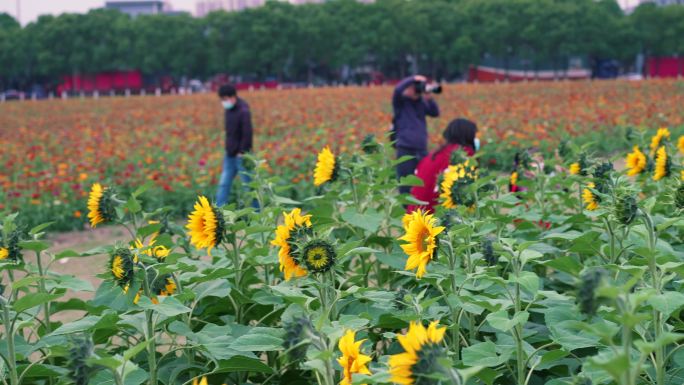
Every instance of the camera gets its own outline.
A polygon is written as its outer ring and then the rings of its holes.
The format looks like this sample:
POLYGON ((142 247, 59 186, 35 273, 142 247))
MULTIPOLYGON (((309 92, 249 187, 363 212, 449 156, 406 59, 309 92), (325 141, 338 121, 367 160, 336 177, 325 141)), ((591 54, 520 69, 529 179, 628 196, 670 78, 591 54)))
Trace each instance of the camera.
POLYGON ((442 88, 441 84, 437 83, 429 83, 420 81, 416 81, 415 84, 415 89, 418 94, 426 93, 441 94, 442 92, 442 88))

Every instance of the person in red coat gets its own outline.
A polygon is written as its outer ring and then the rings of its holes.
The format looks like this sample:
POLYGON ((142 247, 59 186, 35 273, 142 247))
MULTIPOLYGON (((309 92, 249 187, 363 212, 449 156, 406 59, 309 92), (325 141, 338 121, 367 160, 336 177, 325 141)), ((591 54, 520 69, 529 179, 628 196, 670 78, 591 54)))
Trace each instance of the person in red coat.
POLYGON ((438 204, 439 188, 437 184, 438 177, 444 170, 448 168, 453 151, 464 151, 468 157, 473 156, 475 152, 479 147, 479 139, 476 138, 477 131, 477 127, 475 123, 467 119, 459 118, 450 122, 448 126, 443 133, 445 143, 438 149, 422 159, 417 166, 415 173, 423 182, 423 186, 414 186, 411 190, 412 196, 419 200, 429 202, 426 206, 411 205, 407 208, 407 212, 411 212, 417 209, 421 209, 433 212, 434 206, 438 204))

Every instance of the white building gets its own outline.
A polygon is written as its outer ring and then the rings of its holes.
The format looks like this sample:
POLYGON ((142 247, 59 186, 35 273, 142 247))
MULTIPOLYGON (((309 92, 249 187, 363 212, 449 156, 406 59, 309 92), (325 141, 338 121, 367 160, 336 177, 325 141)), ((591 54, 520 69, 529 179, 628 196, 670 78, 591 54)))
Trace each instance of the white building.
POLYGON ((105 2, 105 8, 118 10, 133 17, 140 15, 152 15, 165 13, 171 11, 171 8, 167 2, 159 0, 142 0, 138 1, 130 0, 111 0, 105 2))

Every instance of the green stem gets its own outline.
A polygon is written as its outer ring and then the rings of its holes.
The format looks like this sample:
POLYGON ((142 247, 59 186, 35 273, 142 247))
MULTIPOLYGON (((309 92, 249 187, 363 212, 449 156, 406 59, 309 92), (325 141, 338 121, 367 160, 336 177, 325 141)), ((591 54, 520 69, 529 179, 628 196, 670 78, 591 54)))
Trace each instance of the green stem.
MULTIPOLYGON (((523 327, 519 322, 515 327, 514 338, 516 342, 517 385, 525 385, 525 360, 522 339, 523 341, 523 327)), ((521 296, 521 291, 519 281, 519 279, 516 279, 515 288, 515 315, 522 311, 521 296)), ((521 266, 519 266, 519 256, 513 262, 516 278, 519 278, 521 266)))
POLYGON ((578 183, 578 199, 579 197, 578 206, 578 213, 582 215, 583 209, 582 190, 582 186, 581 183, 578 183))
MULTIPOLYGON (((649 250, 650 254, 648 259, 650 274, 651 272, 652 285, 657 295, 661 295, 661 283, 656 258, 656 244, 657 240, 655 227, 651 217, 645 210, 642 210, 644 223, 648 231, 649 250)), ((655 350, 655 359, 656 385, 665 385, 665 364, 664 360, 665 352, 663 346, 658 346, 655 350)), ((654 341, 658 341, 663 331, 662 318, 662 313, 654 308, 653 313, 654 341)))
MULTIPOLYGON (((235 234, 231 235, 231 240, 233 248, 233 263, 235 271, 235 289, 241 292, 241 286, 240 288, 241 280, 241 271, 239 249, 235 234)), ((241 323, 241 317, 240 308, 236 306, 236 322, 241 323)))
MULTIPOLYGON (((43 270, 40 251, 36 251, 36 258, 39 275, 39 292, 46 294, 47 292, 45 284, 45 275, 46 271, 43 270)), ((50 314, 51 316, 50 307, 50 301, 43 303, 43 308, 45 319, 45 334, 48 335, 52 332, 51 325, 50 314)), ((49 356, 48 361, 50 364, 54 364, 53 357, 49 356)), ((54 379, 50 378, 48 383, 52 384, 54 379)))
MULTIPOLYGON (((454 347, 456 356, 456 361, 460 361, 460 338, 459 334, 460 320, 458 313, 452 306, 451 310, 452 318, 451 335, 452 343, 454 347)), ((459 291, 457 280, 455 272, 456 268, 456 260, 451 243, 448 239, 443 242, 447 244, 448 260, 450 265, 451 283, 452 294, 456 296, 459 291)), ((448 298, 447 301, 449 303, 448 298)))
POLYGON ((456 371, 456 370, 450 367, 448 368, 444 368, 444 371, 449 379, 451 384, 456 385, 461 385, 462 381, 459 375, 456 371))
POLYGON ((610 263, 613 264, 616 262, 615 248, 615 244, 616 238, 614 231, 610 223, 610 221, 604 218, 604 222, 608 231, 610 238, 610 263))
MULTIPOLYGON (((157 385, 157 373, 156 350, 156 341, 155 328, 153 316, 153 311, 147 308, 145 311, 147 331, 146 332, 146 340, 148 343, 148 352, 149 374, 150 376, 149 385, 157 385)), ((149 297, 152 295, 147 276, 147 271, 145 271, 145 275, 143 281, 145 295, 149 297)))
POLYGON ((16 357, 14 341, 14 324, 10 318, 9 307, 9 303, 4 298, 0 297, 1 304, 3 308, 3 320, 7 339, 8 359, 8 366, 11 385, 19 385, 16 363, 16 357))
POLYGON ((546 176, 543 172, 543 167, 541 172, 542 176, 541 178, 538 178, 540 185, 539 187, 541 195, 540 196, 539 202, 541 209, 542 214, 542 218, 545 219, 546 218, 546 214, 545 197, 546 199, 545 190, 545 186, 546 176))
POLYGON ((345 170, 348 172, 349 176, 349 183, 351 187, 355 204, 357 211, 361 210, 357 192, 353 178, 353 174, 351 170, 345 170))
MULTIPOLYGON (((627 323, 623 323, 622 330, 622 335, 624 354, 627 359, 629 364, 625 373, 625 380, 624 385, 633 385, 634 383, 633 373, 638 373, 638 371, 632 372, 631 357, 632 333, 630 328, 627 323)), ((625 315, 630 314, 629 303, 629 298, 626 298, 623 305, 627 307, 624 310, 625 315)))
MULTIPOLYGON (((47 293, 45 282, 45 278, 41 258, 41 254, 38 250, 36 253, 36 258, 39 275, 39 293, 47 293)), ((51 334, 50 309, 50 303, 46 302, 43 307, 45 316, 45 324, 46 334, 51 334)))

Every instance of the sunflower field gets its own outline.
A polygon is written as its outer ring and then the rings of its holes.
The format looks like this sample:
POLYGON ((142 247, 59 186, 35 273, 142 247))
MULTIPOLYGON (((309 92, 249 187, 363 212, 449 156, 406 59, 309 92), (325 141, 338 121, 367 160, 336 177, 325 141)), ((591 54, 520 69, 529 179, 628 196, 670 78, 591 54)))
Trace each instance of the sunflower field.
MULTIPOLYGON (((221 134, 219 120, 193 111, 215 112, 208 97, 143 98, 135 109, 128 99, 9 104, 0 108, 25 114, 43 105, 43 114, 0 116, 13 130, 3 131, 3 188, 18 193, 16 200, 5 200, 0 222, 0 377, 3 384, 77 385, 360 384, 583 385, 681 385, 684 381, 684 139, 680 106, 684 88, 678 82, 600 83, 455 87, 461 106, 442 102, 444 116, 490 105, 491 111, 480 120, 484 147, 472 158, 455 157, 439 180, 439 205, 434 212, 407 211, 406 206, 424 203, 397 193, 397 185, 420 185, 415 175, 396 181, 394 149, 385 137, 387 111, 361 109, 390 89, 286 91, 312 97, 325 95, 349 111, 323 110, 318 100, 299 106, 302 121, 312 120, 297 133, 282 132, 296 114, 275 103, 272 112, 279 125, 266 128, 282 141, 261 139, 263 151, 245 157, 253 178, 249 191, 238 189, 240 202, 256 201, 259 209, 236 203, 216 208, 211 199, 215 174, 206 164, 219 162, 221 146, 205 147, 221 134), (50 235, 77 210, 90 229, 114 225, 125 233, 124 240, 105 243, 86 251, 54 250, 50 235), (66 259, 92 267, 99 279, 96 286, 86 277, 56 271, 66 259), (501 164, 511 152, 518 152, 516 169, 501 164), (171 116, 148 111, 155 102, 169 108, 171 116), (40 124, 54 124, 56 131, 39 130, 40 124), (528 110, 512 103, 515 94, 528 110), (76 115, 58 115, 61 106, 76 115), (644 98, 669 92, 657 101, 644 98), (35 223, 46 212, 54 217, 35 223), (91 262, 104 255, 107 263, 91 262)), ((277 93, 254 93, 255 106, 273 99, 277 93)), ((436 136, 442 121, 432 126, 436 136)))
MULTIPOLYGON (((294 185, 259 156, 248 156, 253 179, 247 199, 256 199, 259 209, 234 205, 218 207, 200 193, 179 202, 190 215, 180 221, 168 214, 175 209, 161 204, 155 177, 129 187, 118 174, 91 182, 74 201, 91 227, 119 225, 127 232, 127 240, 86 251, 52 251, 46 234, 52 223, 25 228, 21 209, 1 217, 0 378, 4 384, 150 385, 211 384, 355 384, 678 385, 684 383, 684 215, 684 137, 674 128, 640 126, 628 131, 629 150, 607 157, 600 144, 564 142, 553 151, 541 152, 531 140, 519 145, 518 168, 505 174, 491 167, 492 146, 465 161, 456 156, 440 180, 440 206, 432 213, 417 210, 407 214, 405 205, 422 203, 397 193, 394 152, 383 136, 367 136, 356 149, 325 146, 336 142, 329 137, 299 164, 308 187, 293 195, 294 185), (67 257, 88 264, 93 255, 108 255, 106 265, 94 266, 103 282, 96 288, 82 277, 54 272, 54 264, 67 257)), ((100 140, 108 144, 110 166, 127 162, 126 145, 105 129, 100 140)), ((75 163, 79 153, 91 160, 103 155, 95 149, 64 148, 75 163)), ((421 181, 410 175, 399 183, 416 186, 421 181)), ((170 166, 158 172, 176 172, 170 166)))
MULTIPOLYGON (((180 96, 53 100, 25 103, 0 103, 0 210, 22 211, 21 224, 29 228, 45 222, 55 222, 50 230, 82 229, 87 221, 83 203, 92 184, 97 182, 117 186, 120 192, 131 194, 140 186, 151 182, 149 193, 140 197, 143 208, 150 211, 163 206, 172 207, 173 217, 186 216, 188 203, 198 195, 213 195, 220 171, 224 139, 221 107, 214 94, 180 96)), ((674 132, 684 125, 684 82, 673 80, 651 80, 639 82, 620 81, 570 82, 486 85, 480 84, 446 85, 444 93, 437 98, 442 113, 440 119, 430 119, 431 143, 436 147, 441 139, 441 133, 451 119, 464 116, 478 124, 480 137, 488 155, 480 161, 490 169, 510 171, 514 154, 521 147, 534 146, 551 155, 560 142, 571 142, 578 146, 591 142, 593 150, 601 154, 613 154, 632 148, 632 134, 642 129, 669 127, 674 132)), ((276 181, 280 195, 298 201, 314 194, 309 167, 320 149, 329 144, 335 152, 348 153, 359 150, 363 138, 370 132, 381 138, 387 131, 391 120, 391 87, 342 87, 332 88, 245 92, 240 95, 250 104, 255 130, 254 149, 270 175, 281 177, 276 181)))

